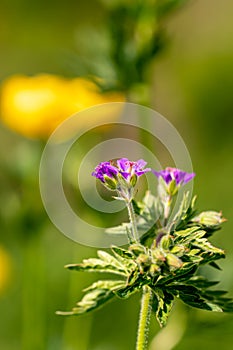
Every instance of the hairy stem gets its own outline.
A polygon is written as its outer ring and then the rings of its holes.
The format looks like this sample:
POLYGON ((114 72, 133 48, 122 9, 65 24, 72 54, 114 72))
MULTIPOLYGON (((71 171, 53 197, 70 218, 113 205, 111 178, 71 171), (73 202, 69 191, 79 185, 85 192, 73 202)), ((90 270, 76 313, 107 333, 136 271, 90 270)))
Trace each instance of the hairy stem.
MULTIPOLYGON (((145 350, 147 349, 148 339, 148 334, 150 322, 151 312, 152 307, 151 305, 152 293, 151 289, 147 286, 143 286, 143 293, 141 301, 141 305, 139 321, 138 328, 137 337, 136 350, 145 350)), ((137 242, 138 242, 138 233, 136 224, 136 220, 133 206, 131 201, 127 203, 127 205, 130 222, 131 222, 133 239, 137 242)))
POLYGON ((132 229, 132 234, 134 241, 138 242, 138 233, 136 224, 136 220, 133 206, 131 201, 130 201, 127 203, 127 207, 130 221, 132 229))
POLYGON ((148 341, 148 337, 150 321, 152 307, 151 304, 152 293, 151 289, 147 286, 143 286, 143 293, 141 301, 141 305, 139 321, 138 328, 137 337, 136 350, 147 350, 148 341))

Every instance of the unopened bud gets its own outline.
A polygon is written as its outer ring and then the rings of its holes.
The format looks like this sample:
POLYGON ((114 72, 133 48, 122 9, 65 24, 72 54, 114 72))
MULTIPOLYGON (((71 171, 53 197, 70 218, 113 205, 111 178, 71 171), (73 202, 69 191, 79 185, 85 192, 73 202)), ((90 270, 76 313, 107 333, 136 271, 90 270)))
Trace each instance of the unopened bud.
POLYGON ((165 235, 161 238, 160 243, 161 248, 165 249, 163 250, 168 250, 172 242, 170 237, 169 235, 165 235))
POLYGON ((211 211, 205 211, 200 214, 192 219, 192 222, 198 223, 200 224, 211 228, 212 227, 216 227, 226 221, 225 217, 224 219, 221 212, 211 211))
POLYGON ((151 260, 150 262, 150 257, 148 255, 144 254, 140 254, 137 259, 137 261, 140 265, 143 264, 141 265, 146 265, 150 264, 151 260))
POLYGON ((185 252, 185 248, 186 247, 177 245, 173 247, 170 252, 173 254, 175 254, 177 256, 182 256, 185 252))
POLYGON ((132 177, 130 179, 130 183, 132 187, 136 187, 135 186, 137 182, 137 177, 135 173, 133 176, 132 174, 132 177))
POLYGON ((170 182, 167 187, 167 191, 170 196, 174 196, 177 192, 178 191, 178 187, 175 179, 174 179, 171 181, 170 182))
POLYGON ((117 186, 116 180, 109 177, 110 176, 104 175, 104 179, 105 183, 104 183, 107 188, 111 190, 116 190, 117 186))
POLYGON ((161 262, 166 260, 165 256, 160 249, 157 248, 153 250, 152 253, 152 258, 154 261, 159 262, 159 261, 161 262))
POLYGON ((150 268, 149 272, 152 277, 159 273, 161 270, 159 266, 160 265, 154 264, 153 263, 150 267, 150 268))
POLYGON ((168 253, 166 257, 166 260, 168 264, 170 267, 179 268, 183 265, 182 261, 175 255, 170 253, 168 253))
POLYGON ((129 246, 129 250, 133 252, 131 253, 134 253, 135 256, 137 256, 141 254, 145 254, 146 252, 145 247, 140 244, 133 244, 129 246))

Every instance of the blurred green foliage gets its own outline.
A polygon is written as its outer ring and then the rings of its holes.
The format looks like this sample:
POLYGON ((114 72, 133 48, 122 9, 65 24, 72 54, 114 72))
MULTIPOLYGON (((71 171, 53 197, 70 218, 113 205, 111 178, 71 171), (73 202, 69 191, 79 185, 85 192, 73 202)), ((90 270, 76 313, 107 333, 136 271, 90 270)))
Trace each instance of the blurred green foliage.
MULTIPOLYGON (((55 315, 55 311, 64 306, 69 310, 75 299, 80 300, 82 289, 92 282, 91 277, 69 273, 62 267, 68 263, 75 263, 90 255, 95 256, 95 249, 81 246, 69 240, 54 228, 47 217, 39 196, 38 173, 41 146, 35 141, 25 139, 1 126, 0 133, 1 199, 1 244, 11 257, 13 268, 9 282, 0 296, 1 319, 0 324, 0 347, 5 350, 59 350, 128 350, 133 349, 139 309, 139 299, 134 295, 129 302, 116 301, 98 312, 81 318, 64 319, 55 315)), ((150 82, 151 105, 171 121, 182 135, 190 151, 196 175, 195 188, 198 198, 197 204, 201 210, 208 208, 217 210, 221 209, 229 221, 212 242, 226 249, 227 258, 221 265, 225 271, 219 275, 210 269, 202 271, 209 278, 222 279, 221 288, 233 290, 232 265, 233 261, 232 218, 233 206, 232 202, 233 188, 231 179, 233 171, 232 153, 233 149, 233 106, 232 91, 233 63, 233 34, 232 17, 233 5, 230 0, 206 0, 205 2, 191 1, 171 18, 164 18, 162 24, 170 38, 170 43, 159 57, 156 65, 151 64, 145 76, 150 82)), ((88 2, 69 0, 65 2, 58 1, 0 0, 0 80, 15 73, 32 74, 43 72, 72 76, 89 74, 90 68, 95 69, 100 76, 116 79, 114 67, 103 53, 109 46, 109 38, 105 29, 109 20, 106 3, 95 0, 88 2), (90 43, 88 49, 84 42, 90 43)), ((175 332, 177 324, 182 328, 182 338, 174 349, 179 350, 188 349, 193 350, 216 349, 228 350, 232 347, 233 335, 233 319, 231 315, 217 314, 188 310, 179 303, 174 311, 176 321, 168 330, 167 339, 175 332), (180 320, 185 316, 185 321, 180 320)), ((123 66, 121 74, 125 80, 129 70, 123 66)), ((116 48, 122 49, 118 35, 116 48)), ((152 334, 158 330, 154 321, 152 334)))

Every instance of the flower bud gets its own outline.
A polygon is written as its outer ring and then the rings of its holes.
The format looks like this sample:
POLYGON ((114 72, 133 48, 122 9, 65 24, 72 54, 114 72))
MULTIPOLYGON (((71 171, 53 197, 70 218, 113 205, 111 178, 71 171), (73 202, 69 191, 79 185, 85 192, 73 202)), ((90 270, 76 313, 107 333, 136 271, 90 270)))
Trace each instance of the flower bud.
POLYGON ((134 173, 130 179, 130 183, 132 187, 136 187, 135 186, 137 182, 137 175, 135 174, 134 173))
POLYGON ((136 256, 139 256, 141 254, 145 254, 146 252, 145 247, 140 244, 133 244, 129 246, 129 250, 133 252, 132 253, 136 256))
POLYGON ((159 266, 159 265, 152 263, 154 264, 151 264, 149 271, 149 272, 152 277, 158 274, 158 272, 159 274, 161 270, 159 266))
POLYGON ((192 222, 198 223, 204 226, 211 227, 216 227, 220 225, 222 223, 226 221, 226 219, 222 217, 222 213, 221 212, 211 211, 205 211, 200 214, 192 219, 192 222))
POLYGON ((175 179, 172 179, 170 183, 167 186, 167 193, 171 196, 173 196, 177 193, 178 189, 178 185, 176 183, 175 179))
POLYGON ((165 250, 168 250, 172 242, 170 237, 169 235, 165 235, 161 238, 160 242, 160 246, 165 250))
POLYGON ((104 183, 107 188, 111 190, 116 190, 117 186, 116 180, 107 176, 108 175, 104 175, 104 183))
POLYGON ((186 248, 185 247, 181 245, 179 246, 180 245, 175 245, 171 250, 170 252, 173 254, 174 254, 179 257, 183 256, 186 250, 186 248))
POLYGON ((150 265, 151 261, 149 256, 145 254, 140 254, 137 259, 137 262, 141 265, 150 265))
POLYGON ((183 264, 181 260, 175 255, 170 253, 168 253, 166 257, 166 260, 169 266, 173 268, 180 268, 183 264))
POLYGON ((159 263, 159 261, 162 262, 166 260, 165 256, 162 252, 161 250, 156 248, 156 250, 155 248, 152 252, 152 258, 155 262, 159 263))

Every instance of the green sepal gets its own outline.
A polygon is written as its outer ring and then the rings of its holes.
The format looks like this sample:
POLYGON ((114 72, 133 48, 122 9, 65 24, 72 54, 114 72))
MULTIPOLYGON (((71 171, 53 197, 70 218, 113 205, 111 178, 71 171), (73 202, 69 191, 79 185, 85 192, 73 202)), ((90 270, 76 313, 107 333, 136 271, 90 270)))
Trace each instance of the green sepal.
POLYGON ((104 185, 110 190, 115 191, 117 187, 117 183, 116 180, 111 178, 106 175, 104 175, 104 181, 105 181, 104 185))
POLYGON ((177 192, 178 191, 178 187, 176 183, 176 181, 174 178, 169 184, 167 190, 170 196, 174 196, 177 192))

